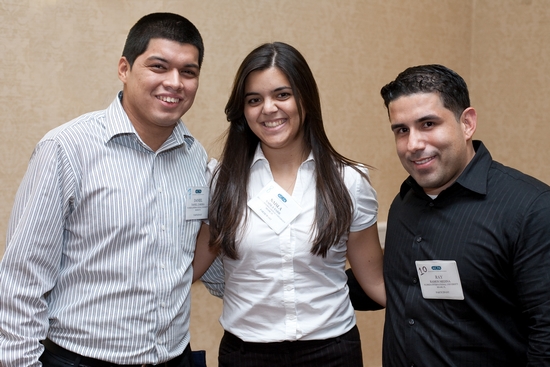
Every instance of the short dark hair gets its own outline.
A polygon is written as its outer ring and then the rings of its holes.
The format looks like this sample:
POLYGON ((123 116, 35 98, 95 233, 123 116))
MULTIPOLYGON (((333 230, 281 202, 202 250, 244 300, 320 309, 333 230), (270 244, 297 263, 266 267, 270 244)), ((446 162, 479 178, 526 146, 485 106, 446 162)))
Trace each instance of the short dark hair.
POLYGON ((127 60, 131 68, 137 57, 146 51, 150 40, 154 38, 166 39, 178 42, 182 44, 190 44, 196 47, 199 52, 199 68, 202 64, 204 53, 204 47, 201 35, 196 27, 187 19, 179 15, 171 13, 153 13, 145 16, 138 20, 136 24, 131 28, 128 34, 122 54, 127 60))
POLYGON ((386 108, 388 108, 389 103, 400 97, 418 93, 438 93, 445 108, 453 112, 458 120, 466 108, 470 107, 470 102, 468 89, 466 83, 462 77, 452 70, 444 66, 435 64, 429 65, 421 65, 408 68, 399 74, 395 80, 382 87, 380 92, 385 104, 386 108))

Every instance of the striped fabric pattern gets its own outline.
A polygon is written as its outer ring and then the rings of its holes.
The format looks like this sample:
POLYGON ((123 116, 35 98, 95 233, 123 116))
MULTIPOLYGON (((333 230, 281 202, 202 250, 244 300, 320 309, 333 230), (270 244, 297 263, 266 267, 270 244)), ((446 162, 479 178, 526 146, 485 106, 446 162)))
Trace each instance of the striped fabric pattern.
POLYGON ((190 188, 206 186, 206 152, 180 120, 168 140, 154 153, 140 139, 121 106, 121 93, 107 109, 86 114, 51 131, 36 146, 26 174, 17 194, 8 229, 6 251, 0 267, 0 364, 5 367, 38 365, 37 361, 43 349, 38 341, 47 337, 64 348, 83 355, 120 364, 160 363, 181 354, 189 341, 190 290, 192 275, 191 263, 193 258, 196 236, 202 220, 185 220, 186 195, 190 188))

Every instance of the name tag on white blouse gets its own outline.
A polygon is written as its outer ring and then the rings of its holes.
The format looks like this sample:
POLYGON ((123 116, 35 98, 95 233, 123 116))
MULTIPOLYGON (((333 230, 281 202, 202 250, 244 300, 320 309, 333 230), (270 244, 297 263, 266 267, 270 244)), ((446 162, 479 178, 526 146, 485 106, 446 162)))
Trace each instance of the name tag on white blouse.
POLYGON ((209 193, 209 187, 192 187, 187 190, 186 211, 186 220, 207 219, 208 215, 209 193))
POLYGON ((451 261, 435 260, 433 261, 415 261, 423 297, 426 299, 440 299, 463 300, 464 297, 456 261, 451 261))
POLYGON ((272 229, 274 230, 276 234, 280 234, 301 212, 301 208, 297 202, 281 187, 276 182, 272 181, 262 189, 257 196, 248 201, 247 205, 272 229))

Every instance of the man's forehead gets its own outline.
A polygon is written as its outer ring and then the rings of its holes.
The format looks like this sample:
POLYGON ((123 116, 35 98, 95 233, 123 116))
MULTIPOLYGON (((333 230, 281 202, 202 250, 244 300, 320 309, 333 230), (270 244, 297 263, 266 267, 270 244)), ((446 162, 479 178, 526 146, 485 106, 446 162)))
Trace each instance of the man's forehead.
POLYGON ((189 58, 189 56, 192 56, 194 62, 198 65, 199 51, 197 47, 189 43, 183 43, 169 39, 163 38, 151 38, 144 52, 140 56, 148 59, 150 58, 165 59, 165 56, 171 59, 189 58), (180 51, 185 48, 185 53, 180 51))
POLYGON ((388 108, 389 119, 391 123, 396 123, 415 122, 422 121, 428 118, 440 115, 445 113, 447 109, 443 105, 443 103, 438 93, 415 93, 401 96, 389 103, 388 108))
POLYGON ((389 103, 389 106, 398 102, 405 100, 416 101, 417 103, 424 102, 432 102, 439 101, 442 105, 442 100, 440 94, 436 92, 414 92, 416 93, 403 94, 398 97, 389 103))

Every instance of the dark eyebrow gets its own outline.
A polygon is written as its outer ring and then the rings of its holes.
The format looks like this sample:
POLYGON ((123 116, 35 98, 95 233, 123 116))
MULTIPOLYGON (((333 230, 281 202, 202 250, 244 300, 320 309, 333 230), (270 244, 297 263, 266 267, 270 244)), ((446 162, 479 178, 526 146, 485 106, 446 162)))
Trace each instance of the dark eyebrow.
MULTIPOLYGON (((430 114, 425 116, 424 116, 414 121, 415 124, 422 123, 428 121, 438 121, 442 119, 437 115, 430 114)), ((404 124, 400 123, 396 123, 390 125, 392 131, 396 129, 404 128, 408 127, 404 124)))
POLYGON ((147 60, 153 61, 157 60, 155 61, 160 61, 166 63, 167 63, 169 62, 165 59, 159 56, 153 56, 155 55, 148 57, 147 60))
POLYGON ((283 86, 279 87, 273 90, 273 92, 275 92, 287 89, 293 89, 289 86, 283 86))
POLYGON ((391 124, 390 127, 392 131, 396 129, 400 129, 401 128, 406 127, 405 124, 395 123, 397 124, 391 124))
MULTIPOLYGON (((147 60, 154 61, 159 61, 164 63, 169 64, 169 61, 162 57, 153 55, 153 56, 148 57, 147 60)), ((199 69, 199 68, 198 64, 194 63, 190 63, 183 66, 186 67, 187 67, 199 69)))
POLYGON ((425 116, 424 116, 415 121, 417 123, 426 122, 424 121, 433 120, 440 120, 441 118, 439 116, 435 115, 427 115, 425 116))

